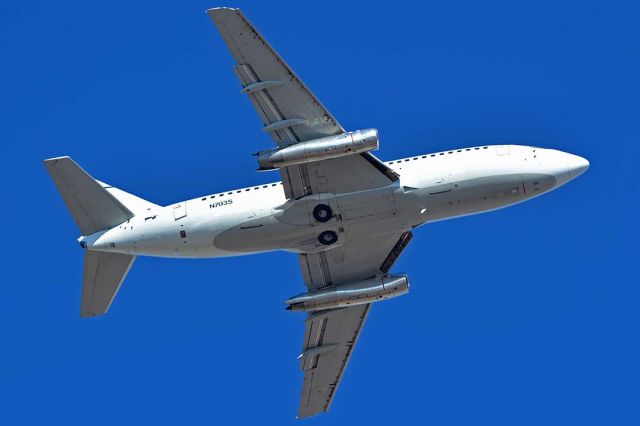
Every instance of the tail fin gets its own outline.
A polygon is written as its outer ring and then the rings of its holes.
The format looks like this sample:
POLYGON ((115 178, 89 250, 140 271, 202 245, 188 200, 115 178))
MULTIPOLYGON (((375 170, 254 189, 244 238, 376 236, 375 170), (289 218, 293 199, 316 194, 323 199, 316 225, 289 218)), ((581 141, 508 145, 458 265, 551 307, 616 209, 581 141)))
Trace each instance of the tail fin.
POLYGON ((101 230, 107 229, 117 225, 131 218, 135 215, 100 184, 88 174, 69 157, 59 157, 45 160, 44 163, 59 192, 83 235, 89 235, 101 230))

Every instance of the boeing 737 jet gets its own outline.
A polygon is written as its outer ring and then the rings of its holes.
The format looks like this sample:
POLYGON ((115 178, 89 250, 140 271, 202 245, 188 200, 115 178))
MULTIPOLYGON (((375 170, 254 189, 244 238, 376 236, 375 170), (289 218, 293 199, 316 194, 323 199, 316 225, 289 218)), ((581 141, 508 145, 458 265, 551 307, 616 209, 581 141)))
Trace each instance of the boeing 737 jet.
POLYGON ((378 132, 374 129, 346 131, 239 10, 219 7, 206 11, 222 36, 236 63, 234 70, 242 85, 241 94, 251 101, 276 147, 257 153, 259 170, 278 170, 282 181, 210 194, 166 206, 157 205, 92 178, 69 157, 50 158, 43 162, 80 230, 79 243, 85 254, 81 312, 82 318, 106 314, 137 256, 204 258, 234 256, 281 250, 297 255, 306 291, 285 301, 287 310, 306 312, 305 331, 300 360, 303 379, 298 418, 302 418, 328 411, 373 303, 408 293, 410 280, 403 274, 392 273, 393 265, 413 237, 413 231, 423 224, 493 210, 529 200, 559 187, 585 172, 590 165, 585 158, 552 149, 513 145, 481 146, 424 154, 383 163, 371 153, 378 148, 378 132))

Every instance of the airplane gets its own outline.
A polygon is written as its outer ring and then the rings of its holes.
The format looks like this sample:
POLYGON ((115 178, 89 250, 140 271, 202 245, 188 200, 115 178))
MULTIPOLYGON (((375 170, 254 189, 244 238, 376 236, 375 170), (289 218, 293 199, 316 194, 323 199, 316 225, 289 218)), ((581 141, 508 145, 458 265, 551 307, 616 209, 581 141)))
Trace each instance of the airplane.
POLYGON ((393 265, 412 239, 414 230, 427 223, 495 210, 526 201, 563 186, 586 171, 590 164, 585 158, 553 149, 514 145, 477 146, 420 155, 384 162, 371 153, 380 146, 376 129, 345 130, 238 8, 214 8, 207 11, 236 62, 234 70, 241 83, 241 94, 249 98, 276 147, 257 152, 258 170, 279 170, 281 181, 215 193, 163 207, 94 179, 69 157, 50 158, 43 162, 81 232, 79 243, 85 255, 80 317, 91 317, 106 314, 136 257, 210 258, 236 256, 281 250, 297 254, 306 291, 285 301, 286 309, 307 313, 300 362, 303 378, 298 419, 328 411, 373 303, 403 295, 409 291, 408 275, 391 272, 393 265))

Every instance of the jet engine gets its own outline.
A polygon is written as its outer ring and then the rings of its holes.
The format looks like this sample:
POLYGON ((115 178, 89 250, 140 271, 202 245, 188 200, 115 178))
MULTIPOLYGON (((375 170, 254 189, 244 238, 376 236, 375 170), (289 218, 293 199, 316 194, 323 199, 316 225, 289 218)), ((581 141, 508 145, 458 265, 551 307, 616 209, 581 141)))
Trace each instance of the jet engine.
POLYGON ((286 309, 294 311, 312 311, 344 307, 370 303, 395 297, 405 294, 409 291, 409 283, 407 275, 386 275, 352 283, 338 285, 298 295, 284 302, 288 305, 286 309))
POLYGON ((377 150, 379 146, 378 139, 378 133, 376 129, 365 129, 352 132, 343 133, 338 135, 302 142, 257 153, 259 165, 259 170, 270 170, 291 165, 307 163, 361 153, 373 150, 377 150))

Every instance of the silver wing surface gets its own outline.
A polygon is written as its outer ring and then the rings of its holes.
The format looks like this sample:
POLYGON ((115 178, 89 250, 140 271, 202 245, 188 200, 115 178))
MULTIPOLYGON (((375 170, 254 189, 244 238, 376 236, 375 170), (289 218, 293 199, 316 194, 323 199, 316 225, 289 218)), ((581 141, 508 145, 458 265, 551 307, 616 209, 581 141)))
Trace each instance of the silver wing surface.
POLYGON ((227 8, 214 8, 207 12, 217 27, 237 63, 234 69, 244 88, 240 92, 248 95, 265 126, 264 131, 269 132, 278 145, 286 144, 339 134, 345 132, 342 127, 248 20, 240 10, 227 8))
MULTIPOLYGON (((264 125, 263 131, 268 132, 277 145, 288 145, 343 133, 344 129, 241 12, 237 9, 217 8, 206 11, 220 32, 236 63, 234 70, 242 85, 241 92, 249 97, 264 125)), ((328 410, 357 340, 370 308, 368 304, 346 308, 320 311, 308 315, 301 357, 301 368, 304 372, 304 381, 298 418, 307 417, 328 410)), ((309 290, 370 278, 388 271, 411 237, 410 231, 369 238, 362 236, 351 238, 345 244, 324 252, 299 255, 303 278, 309 290)), ((369 152, 306 164, 280 168, 286 197, 297 199, 310 194, 327 193, 347 193, 386 187, 398 180, 398 175, 369 152)))
MULTIPOLYGON (((307 319, 300 366, 304 373, 304 380, 299 409, 298 417, 302 418, 314 415, 328 410, 332 401, 368 314, 370 310, 370 304, 334 309, 310 313, 307 319)), ((405 232, 399 235, 390 235, 347 244, 325 252, 298 255, 306 286, 311 290, 368 278, 388 272, 412 237, 411 232, 405 232)))
MULTIPOLYGON (((207 11, 219 31, 236 62, 234 70, 244 88, 240 91, 249 97, 264 125, 263 131, 268 132, 278 145, 287 145, 342 133, 344 129, 249 21, 239 9, 215 8, 207 11)), ((313 193, 330 192, 339 193, 350 192, 387 185, 398 178, 395 173, 370 153, 361 154, 304 165, 289 166, 280 169, 287 198, 299 198, 313 193)))

